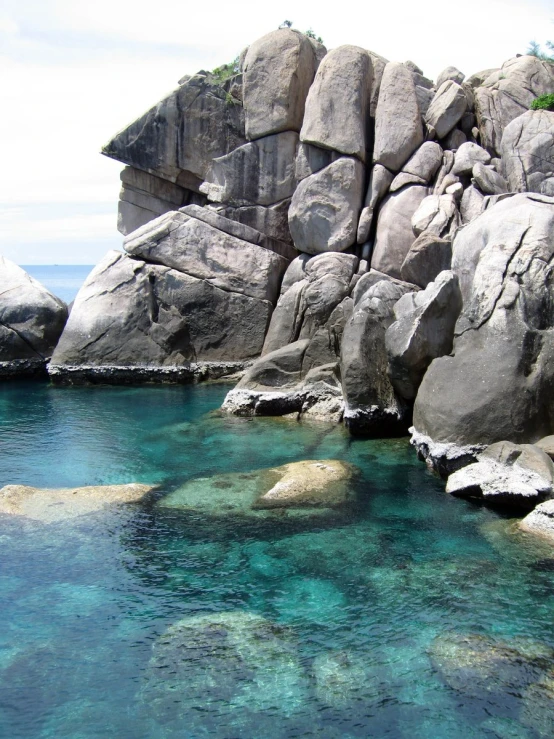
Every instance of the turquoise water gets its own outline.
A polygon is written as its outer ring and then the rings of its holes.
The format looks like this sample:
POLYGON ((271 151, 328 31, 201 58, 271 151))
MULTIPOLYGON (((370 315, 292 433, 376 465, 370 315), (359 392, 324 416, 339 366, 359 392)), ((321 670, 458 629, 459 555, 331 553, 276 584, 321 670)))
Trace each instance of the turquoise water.
POLYGON ((73 301, 78 291, 86 278, 93 268, 91 265, 29 265, 21 267, 33 277, 43 284, 48 290, 68 304, 73 301))
POLYGON ((553 736, 554 658, 554 549, 514 532, 511 520, 476 505, 447 497, 442 484, 416 458, 406 440, 368 441, 351 439, 339 428, 304 425, 281 419, 222 418, 215 411, 224 397, 227 386, 54 388, 44 384, 0 384, 0 482, 55 487, 140 481, 161 486, 147 502, 50 524, 0 515, 0 737, 47 739, 217 737, 423 737, 444 738, 553 736), (240 473, 311 457, 345 459, 360 468, 356 503, 336 517, 261 516, 253 519, 230 511, 200 512, 160 508, 156 501, 189 479, 227 472, 240 473))

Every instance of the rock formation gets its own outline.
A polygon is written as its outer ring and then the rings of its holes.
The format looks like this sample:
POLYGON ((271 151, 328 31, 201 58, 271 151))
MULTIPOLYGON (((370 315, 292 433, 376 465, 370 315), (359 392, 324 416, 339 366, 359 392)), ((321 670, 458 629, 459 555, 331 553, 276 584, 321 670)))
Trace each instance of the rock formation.
MULTIPOLYGON (((554 91, 554 66, 531 56, 517 56, 499 68, 469 76, 448 66, 433 84, 413 62, 388 61, 372 51, 348 44, 329 51, 305 35, 284 27, 249 45, 237 64, 183 78, 178 88, 112 139, 102 152, 124 163, 118 225, 125 237, 123 253, 110 252, 91 274, 79 294, 59 342, 66 309, 51 296, 33 297, 30 315, 0 294, 1 348, 7 360, 47 361, 53 378, 97 379, 124 372, 126 378, 214 376, 248 365, 245 374, 223 404, 224 410, 242 415, 289 414, 344 422, 352 432, 379 435, 403 433, 413 418, 413 442, 429 464, 447 474, 469 462, 492 466, 475 457, 494 442, 529 444, 554 432, 553 380, 554 112, 528 109, 535 96, 554 91)), ((457 491, 467 489, 461 475, 448 486, 457 491)), ((466 469, 466 476, 480 475, 484 466, 466 469)))

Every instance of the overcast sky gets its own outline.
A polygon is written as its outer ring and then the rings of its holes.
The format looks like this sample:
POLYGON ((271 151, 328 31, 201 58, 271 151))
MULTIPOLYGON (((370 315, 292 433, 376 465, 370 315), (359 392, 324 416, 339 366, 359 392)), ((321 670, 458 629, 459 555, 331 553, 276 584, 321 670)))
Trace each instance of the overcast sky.
POLYGON ((1 0, 0 11, 1 102, 0 253, 21 264, 95 264, 108 249, 122 247, 116 224, 120 164, 99 155, 100 148, 109 138, 173 89, 181 76, 232 60, 247 45, 289 18, 299 30, 313 29, 330 49, 347 42, 373 50, 391 60, 416 62, 428 77, 435 78, 444 67, 453 63, 467 75, 496 66, 517 53, 524 53, 530 40, 544 41, 554 37, 554 0, 499 1, 493 0, 465 0, 461 2, 394 0, 383 3, 302 1, 274 3, 252 2, 219 2, 193 3, 179 0, 1 0))

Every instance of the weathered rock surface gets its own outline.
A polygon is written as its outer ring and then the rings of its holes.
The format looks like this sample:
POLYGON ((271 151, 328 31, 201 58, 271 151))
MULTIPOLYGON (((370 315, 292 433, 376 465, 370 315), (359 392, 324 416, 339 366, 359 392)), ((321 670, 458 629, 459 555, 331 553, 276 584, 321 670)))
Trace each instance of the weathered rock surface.
POLYGON ((77 296, 68 322, 51 360, 52 365, 133 366, 153 365, 157 366, 182 365, 198 359, 231 361, 259 355, 272 309, 271 303, 218 288, 206 281, 160 265, 154 265, 111 251, 90 274, 77 296))
POLYGON ((8 485, 0 489, 0 513, 21 516, 46 523, 66 520, 96 512, 111 505, 139 502, 152 490, 153 486, 134 483, 129 484, 60 489, 42 489, 18 485, 8 485))
POLYGON ((371 268, 397 278, 401 278, 401 268, 407 254, 415 239, 411 223, 412 217, 430 191, 426 187, 413 185, 388 195, 381 205, 378 216, 376 238, 371 263, 371 268))
POLYGON ((376 207, 388 191, 395 176, 380 164, 375 164, 371 171, 369 183, 359 221, 357 235, 357 244, 363 244, 368 240, 376 207))
POLYGON ((441 87, 443 83, 450 80, 455 82, 460 85, 461 85, 465 78, 465 76, 460 70, 453 66, 449 66, 442 71, 437 78, 436 82, 436 86, 437 90, 441 87))
POLYGON ((454 163, 451 170, 454 175, 471 175, 474 165, 479 162, 485 164, 489 164, 491 160, 491 156, 486 150, 475 143, 471 142, 466 142, 459 147, 455 154, 454 163))
POLYGON ((298 148, 297 156, 295 166, 295 175, 298 182, 326 167, 340 157, 339 153, 335 151, 326 149, 306 143, 301 143, 298 148))
POLYGON ((554 66, 535 57, 526 55, 511 59, 504 63, 501 69, 493 71, 475 90, 475 102, 477 118, 482 145, 493 155, 499 155, 504 130, 511 121, 528 111, 532 102, 535 98, 552 91, 554 83, 554 66))
POLYGON ((467 108, 467 98, 462 86, 451 80, 447 80, 441 85, 431 103, 425 115, 425 121, 435 132, 437 137, 441 139, 447 135, 456 125, 461 119, 467 108))
POLYGON ((264 234, 269 238, 275 239, 281 242, 292 244, 292 240, 288 224, 288 212, 290 204, 290 199, 285 199, 269 206, 252 206, 234 207, 227 204, 209 205, 220 213, 230 219, 251 227, 264 234))
POLYGON ((489 503, 529 508, 552 496, 554 492, 554 466, 549 456, 539 448, 528 444, 518 445, 504 441, 493 444, 478 455, 477 462, 455 472, 449 477, 446 488, 447 492, 460 497, 479 498, 489 503))
POLYGON ((535 442, 535 446, 537 446, 544 451, 549 455, 551 459, 554 459, 554 435, 551 435, 544 437, 535 442))
POLYGON ((314 48, 307 37, 302 33, 286 28, 271 32, 249 45, 244 62, 243 73, 243 103, 245 111, 245 127, 247 139, 252 140, 284 131, 300 131, 304 114, 305 101, 312 83, 318 63, 314 48))
POLYGON ((409 400, 414 399, 425 372, 433 359, 450 353, 452 348, 455 324, 462 307, 462 299, 456 275, 450 271, 444 271, 422 291, 404 294, 393 307, 395 321, 386 330, 385 343, 389 359, 389 375, 396 392, 402 397, 409 400))
POLYGON ((355 243, 359 213, 362 204, 364 180, 363 166, 359 160, 349 157, 342 157, 327 167, 302 181, 294 192, 289 211, 289 225, 294 244, 299 251, 315 254, 331 251, 344 251, 355 243))
POLYGON ((503 177, 499 174, 491 167, 478 162, 474 165, 472 182, 477 186, 482 193, 489 195, 495 195, 507 192, 507 184, 503 177))
POLYGON ((365 162, 368 144, 370 101, 373 68, 371 58, 366 50, 356 46, 346 45, 334 49, 326 55, 319 67, 307 99, 304 120, 300 135, 301 141, 337 151, 343 154, 354 156, 365 162))
POLYGON ((68 317, 67 306, 16 264, 0 256, 0 377, 11 374, 10 364, 19 361, 18 372, 31 374, 43 368, 46 362, 51 356, 61 334, 68 317))
POLYGON ((435 142, 428 141, 422 144, 403 167, 401 172, 396 177, 393 181, 390 187, 391 192, 398 190, 404 185, 412 183, 425 185, 429 183, 438 170, 442 162, 443 151, 440 145, 435 142))
POLYGON ((459 215, 456 202, 454 195, 446 193, 442 195, 429 195, 421 202, 418 208, 412 216, 411 223, 414 233, 418 236, 425 232, 440 236, 450 233, 459 225, 459 215))
POLYGON ((225 88, 208 75, 198 74, 189 78, 178 88, 118 134, 103 149, 101 153, 136 168, 196 191, 208 173, 213 159, 223 156, 245 143, 244 124, 244 112, 240 101, 231 97, 225 88))
MULTIPOLYGON (((218 215, 212 225, 182 212, 170 212, 129 235, 124 242, 125 250, 132 256, 154 264, 160 264, 204 281, 220 289, 275 303, 278 297, 280 282, 288 263, 284 258, 267 249, 225 232, 214 226, 227 220, 218 215)), ((240 225, 228 220, 224 227, 229 228, 240 225)), ((197 216, 198 212, 193 209, 192 213, 197 216)), ((240 231, 242 235, 250 235, 240 231)))
POLYGON ((405 430, 407 410, 402 400, 397 397, 388 375, 388 359, 385 344, 385 331, 394 320, 393 305, 412 287, 395 280, 384 278, 372 285, 355 304, 353 312, 344 329, 341 351, 341 374, 343 393, 346 405, 344 417, 345 423, 352 433, 383 436, 394 435, 405 430))
POLYGON ((460 212, 462 220, 462 223, 466 224, 471 222, 481 214, 484 204, 484 195, 475 187, 472 185, 464 190, 460 206, 460 212))
POLYGON ((519 525, 522 530, 543 536, 554 542, 554 500, 550 499, 541 503, 522 520, 519 525))
POLYGON ((458 233, 453 245, 452 269, 458 276, 465 306, 457 325, 452 356, 436 359, 429 368, 420 387, 414 409, 414 426, 417 432, 440 444, 453 444, 461 447, 487 445, 505 439, 519 443, 532 442, 550 433, 554 416, 551 402, 552 360, 554 345, 550 266, 554 255, 554 199, 539 195, 520 194, 499 202, 458 233))
POLYGON ((202 184, 200 189, 213 201, 228 203, 235 206, 260 205, 268 206, 291 197, 296 186, 295 173, 295 161, 299 135, 295 132, 287 131, 265 137, 241 146, 224 156, 213 159, 209 172, 206 176, 206 182, 202 184))
MULTIPOLYGON (((503 169, 510 191, 519 192, 529 191, 554 196, 554 112, 543 110, 531 110, 521 115, 506 126, 500 147, 503 169)), ((554 89, 554 74, 551 88, 554 89)))
POLYGON ((393 172, 398 172, 414 152, 423 142, 423 129, 413 76, 409 69, 402 64, 390 62, 385 68, 381 82, 379 98, 375 115, 375 123, 374 162, 382 165, 393 172))
POLYGON ((305 460, 276 467, 258 470, 248 473, 230 473, 194 479, 159 500, 157 506, 161 508, 202 511, 210 515, 227 517, 233 514, 259 517, 264 510, 281 509, 328 509, 341 507, 353 501, 352 481, 358 472, 356 466, 336 460, 305 460))
POLYGON ((401 267, 401 279, 424 288, 437 277, 440 272, 451 269, 452 247, 449 239, 444 239, 431 232, 425 231, 417 238, 410 248, 401 267))

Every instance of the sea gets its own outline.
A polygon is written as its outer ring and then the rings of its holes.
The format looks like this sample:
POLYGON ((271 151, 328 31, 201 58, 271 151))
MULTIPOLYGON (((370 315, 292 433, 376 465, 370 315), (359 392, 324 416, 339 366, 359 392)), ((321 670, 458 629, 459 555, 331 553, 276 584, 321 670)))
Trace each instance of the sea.
MULTIPOLYGON (((269 738, 532 739, 554 736, 554 547, 518 530, 518 516, 446 495, 443 482, 418 460, 407 438, 376 440, 353 439, 340 427, 281 418, 236 418, 218 412, 230 384, 216 382, 185 386, 54 386, 40 381, 0 383, 0 484, 58 488, 138 482, 155 486, 145 501, 51 522, 0 514, 0 736, 9 739, 201 739, 269 738), (338 511, 254 514, 225 496, 239 496, 259 470, 303 460, 341 460, 353 466, 349 504, 338 511), (177 496, 179 507, 166 504, 177 496)), ((51 282, 69 293, 73 276, 49 270, 51 282)))
POLYGON ((83 283, 88 275, 93 270, 93 265, 21 265, 24 270, 34 278, 44 285, 48 290, 68 304, 72 302, 83 283))

